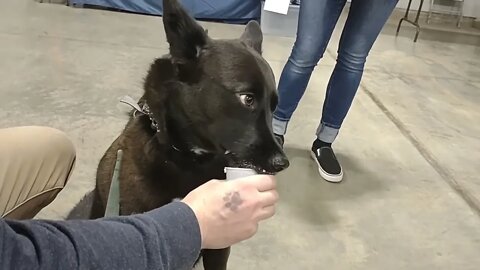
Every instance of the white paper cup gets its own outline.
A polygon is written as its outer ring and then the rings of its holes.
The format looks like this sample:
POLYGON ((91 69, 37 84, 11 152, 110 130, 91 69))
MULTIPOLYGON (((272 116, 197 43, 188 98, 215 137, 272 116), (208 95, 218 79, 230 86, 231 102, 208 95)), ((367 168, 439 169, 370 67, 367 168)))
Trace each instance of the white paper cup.
POLYGON ((226 180, 231 180, 246 177, 256 175, 258 174, 255 170, 246 168, 239 168, 229 167, 225 167, 224 172, 225 170, 226 176, 226 180))

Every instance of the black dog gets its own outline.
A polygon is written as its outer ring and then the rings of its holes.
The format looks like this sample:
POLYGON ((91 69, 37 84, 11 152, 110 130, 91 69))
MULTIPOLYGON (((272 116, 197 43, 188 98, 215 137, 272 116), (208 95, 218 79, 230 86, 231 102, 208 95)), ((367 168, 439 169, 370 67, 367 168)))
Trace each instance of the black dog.
MULTIPOLYGON (((277 103, 274 76, 268 64, 261 56, 262 33, 257 22, 250 22, 239 40, 213 40, 208 37, 205 30, 195 22, 175 0, 164 0, 164 11, 163 20, 167 39, 170 45, 170 54, 166 57, 155 60, 151 66, 144 84, 145 93, 138 103, 145 109, 145 114, 133 114, 121 135, 114 141, 101 160, 98 169, 94 204, 92 218, 102 217, 104 213, 115 162, 117 149, 122 149, 124 153, 120 177, 120 211, 122 215, 145 212, 169 203, 175 198, 182 198, 192 190, 211 179, 225 179, 224 166, 231 166, 252 168, 261 173, 274 174, 288 167, 289 163, 279 144, 275 140, 271 128, 272 112, 277 103)), ((230 249, 202 251, 205 270, 225 270, 230 249)))

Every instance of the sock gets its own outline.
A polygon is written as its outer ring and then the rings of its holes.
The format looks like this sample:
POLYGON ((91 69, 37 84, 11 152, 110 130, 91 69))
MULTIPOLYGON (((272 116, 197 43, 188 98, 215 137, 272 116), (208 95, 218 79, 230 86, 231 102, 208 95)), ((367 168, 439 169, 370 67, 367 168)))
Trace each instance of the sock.
POLYGON ((318 149, 322 147, 331 147, 332 143, 330 143, 324 142, 320 140, 318 138, 313 142, 312 149, 318 149))

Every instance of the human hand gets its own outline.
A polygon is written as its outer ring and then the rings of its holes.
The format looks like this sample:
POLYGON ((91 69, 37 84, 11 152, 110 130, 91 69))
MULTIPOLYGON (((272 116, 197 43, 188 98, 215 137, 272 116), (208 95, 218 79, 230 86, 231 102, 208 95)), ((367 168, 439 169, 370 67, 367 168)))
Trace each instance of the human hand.
POLYGON ((200 226, 202 241, 202 249, 219 249, 227 247, 251 237, 257 232, 259 222, 272 217, 275 213, 275 205, 278 200, 278 194, 276 190, 276 182, 274 177, 270 175, 257 175, 228 181, 212 180, 199 187, 188 194, 182 201, 192 209, 196 216, 200 226))

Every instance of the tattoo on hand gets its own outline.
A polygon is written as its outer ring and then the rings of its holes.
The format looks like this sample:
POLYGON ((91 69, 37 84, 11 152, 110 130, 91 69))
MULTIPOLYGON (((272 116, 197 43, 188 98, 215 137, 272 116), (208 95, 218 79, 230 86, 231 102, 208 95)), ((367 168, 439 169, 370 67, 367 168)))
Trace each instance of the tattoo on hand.
POLYGON ((236 212, 238 208, 243 202, 239 192, 227 192, 223 199, 225 203, 225 207, 229 209, 234 212, 236 212))

